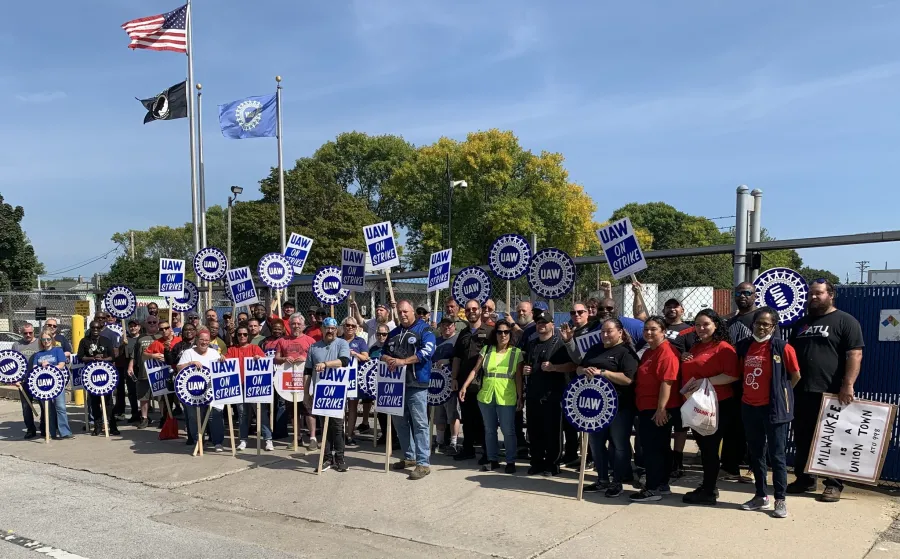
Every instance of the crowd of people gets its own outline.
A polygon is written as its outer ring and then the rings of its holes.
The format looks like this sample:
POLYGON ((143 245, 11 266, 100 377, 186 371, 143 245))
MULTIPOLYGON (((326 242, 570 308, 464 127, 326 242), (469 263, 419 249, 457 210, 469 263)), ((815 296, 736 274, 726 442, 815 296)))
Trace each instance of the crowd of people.
MULTIPOLYGON (((410 470, 409 479, 421 479, 430 474, 431 447, 461 463, 475 459, 482 470, 515 474, 519 459, 528 459, 527 475, 552 477, 579 462, 578 432, 563 417, 563 392, 575 376, 606 378, 617 391, 618 409, 609 426, 590 434, 587 461, 598 477, 584 488, 616 499, 629 483, 639 489, 628 498, 636 502, 655 502, 670 494, 670 481, 684 475, 684 452, 688 430, 682 423, 681 406, 706 378, 715 388, 719 411, 718 428, 710 435, 693 434, 703 464, 701 485, 683 496, 685 504, 717 505, 719 480, 755 483, 755 495, 740 507, 747 511, 770 510, 777 519, 787 517, 786 494, 816 491, 817 480, 804 471, 823 392, 833 392, 846 404, 852 401, 864 345, 859 322, 834 306, 834 285, 823 279, 810 284, 808 311, 784 337, 779 329, 779 312, 770 307, 757 307, 754 286, 743 282, 733 291, 737 312, 725 317, 708 308, 698 311, 691 325, 683 321, 684 307, 676 298, 666 301, 659 315, 650 315, 636 296, 632 318, 622 316, 611 297, 572 303, 568 321, 557 322, 544 302, 519 301, 515 313, 499 314, 493 301, 467 301, 462 309, 449 297, 440 320, 432 323, 430 311, 407 302, 378 306, 368 321, 351 299, 349 316, 339 324, 323 308, 311 307, 306 316, 285 302, 281 316, 270 316, 263 305, 252 305, 250 313, 224 314, 222 327, 215 309, 207 311, 203 325, 198 313, 188 313, 183 327, 176 312, 170 322, 159 318, 158 308, 149 307, 145 322, 129 321, 125 335, 120 335, 111 316, 98 312, 74 354, 84 363, 97 360, 115 363, 122 381, 106 407, 111 434, 118 434, 117 421, 124 421, 126 398, 131 406, 131 423, 147 429, 152 396, 145 363, 149 358, 164 361, 176 371, 228 358, 272 357, 279 367, 302 367, 307 389, 299 411, 305 423, 305 444, 312 452, 325 445, 324 468, 346 473, 345 448, 359 446, 355 436, 370 433, 371 399, 348 400, 346 421, 331 421, 323 434, 320 419, 309 413, 317 371, 377 359, 405 373, 406 391, 404 414, 396 417, 390 434, 383 414, 377 414, 381 445, 389 435, 399 443, 404 457, 392 465, 394 470, 410 470), (429 432, 428 388, 432 366, 447 366, 451 372, 452 398, 432 410, 436 436, 429 432), (787 483, 786 445, 791 425, 795 436, 794 481, 787 483), (578 338, 599 333, 599 342, 586 347, 578 338), (767 472, 772 469, 774 507, 768 496, 767 472), (754 480, 741 475, 741 464, 748 464, 754 480)), ((15 349, 28 357, 30 366, 47 365, 65 368, 73 349, 55 331, 58 322, 50 319, 36 340, 33 326, 25 325, 15 349)), ((237 405, 240 450, 246 449, 251 424, 258 420, 267 451, 274 450, 273 438, 286 437, 288 409, 276 397, 277 423, 270 426, 268 404, 254 420, 255 406, 237 405)), ((40 431, 59 438, 71 438, 63 394, 53 404, 48 418, 41 416, 40 431)), ((206 436, 196 430, 196 414, 206 410, 181 405, 171 395, 158 425, 163 426, 169 408, 175 416, 185 415, 188 446, 206 436)), ((208 443, 222 452, 226 418, 214 407, 208 413, 208 443)), ((844 485, 836 479, 826 479, 820 501, 838 502, 844 485)), ((22 405, 27 439, 38 434, 31 407, 23 396, 22 405)), ((91 417, 101 417, 100 397, 91 397, 91 417)), ((90 434, 99 434, 99 420, 90 434)))

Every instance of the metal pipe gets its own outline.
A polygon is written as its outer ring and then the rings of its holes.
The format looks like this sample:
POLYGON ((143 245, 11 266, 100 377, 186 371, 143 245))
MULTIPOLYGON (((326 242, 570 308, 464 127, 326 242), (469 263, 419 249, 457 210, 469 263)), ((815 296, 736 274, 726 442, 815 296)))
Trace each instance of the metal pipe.
MULTIPOLYGON (((763 191, 760 189, 754 189, 751 193, 753 200, 753 208, 750 214, 750 236, 749 241, 752 243, 758 243, 761 239, 761 217, 762 199, 763 191)), ((759 275, 760 271, 760 267, 753 267, 753 263, 751 258, 748 281, 754 282, 759 275)))
POLYGON ((746 280, 746 260, 748 236, 748 224, 749 188, 745 185, 740 185, 737 189, 735 225, 735 239, 733 265, 733 284, 736 286, 746 280))

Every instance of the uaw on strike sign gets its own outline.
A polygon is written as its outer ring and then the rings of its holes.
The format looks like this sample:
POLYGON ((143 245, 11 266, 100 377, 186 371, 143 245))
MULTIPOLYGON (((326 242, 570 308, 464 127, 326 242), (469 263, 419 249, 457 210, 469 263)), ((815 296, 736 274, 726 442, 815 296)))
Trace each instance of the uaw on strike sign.
POLYGON ((812 475, 820 475, 871 484, 878 484, 896 416, 896 406, 875 401, 855 400, 845 407, 836 395, 827 393, 823 395, 817 427, 806 466, 807 472, 812 475))

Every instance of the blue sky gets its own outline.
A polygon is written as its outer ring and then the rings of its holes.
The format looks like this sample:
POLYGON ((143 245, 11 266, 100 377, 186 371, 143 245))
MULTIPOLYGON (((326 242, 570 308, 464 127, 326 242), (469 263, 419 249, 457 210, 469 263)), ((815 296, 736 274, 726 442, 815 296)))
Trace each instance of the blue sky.
MULTIPOLYGON (((713 217, 734 215, 734 188, 741 183, 764 190, 763 225, 778 239, 898 229, 900 138, 900 1, 606 2, 375 0, 312 2, 269 0, 254 5, 234 0, 194 1, 195 76, 204 86, 204 134, 208 204, 225 204, 229 185, 240 183, 253 198, 259 181, 277 161, 275 139, 233 141, 220 136, 215 104, 274 91, 274 75, 284 75, 285 160, 292 163, 343 131, 399 134, 417 144, 431 143, 443 135, 462 139, 468 131, 496 127, 513 130, 528 149, 563 152, 571 179, 585 186, 598 204, 598 221, 627 202, 665 201, 688 213, 713 217)), ((50 272, 107 252, 113 232, 159 224, 180 225, 191 218, 187 120, 141 124, 144 112, 134 97, 147 97, 185 78, 187 64, 183 54, 128 50, 122 22, 175 9, 179 0, 53 0, 10 3, 0 44, 7 54, 0 72, 0 93, 7 117, 0 143, 0 191, 8 202, 26 207, 25 229, 50 272)), ((800 251, 806 263, 852 277, 856 260, 870 260, 874 268, 900 268, 900 243, 800 251)), ((85 275, 108 268, 109 258, 77 270, 85 275)))

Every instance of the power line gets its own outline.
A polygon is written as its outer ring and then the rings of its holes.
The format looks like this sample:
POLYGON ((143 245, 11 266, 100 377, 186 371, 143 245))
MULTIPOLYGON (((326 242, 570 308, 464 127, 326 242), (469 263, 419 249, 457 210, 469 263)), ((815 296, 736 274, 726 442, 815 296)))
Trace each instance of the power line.
POLYGON ((114 252, 120 250, 121 246, 117 246, 105 253, 82 262, 77 263, 45 274, 41 274, 41 277, 57 277, 84 267, 95 262, 106 258, 114 252))

